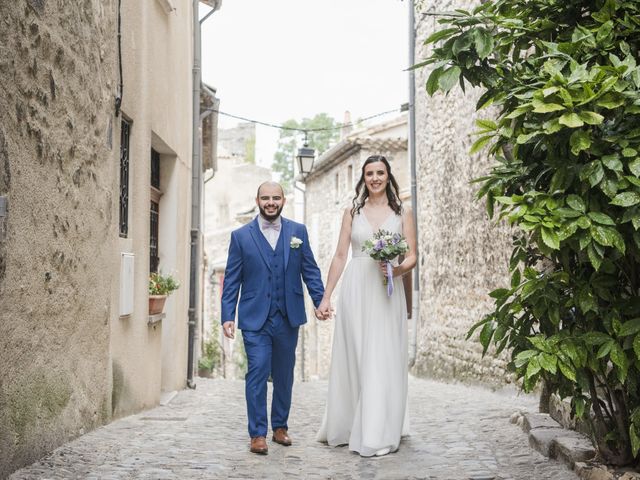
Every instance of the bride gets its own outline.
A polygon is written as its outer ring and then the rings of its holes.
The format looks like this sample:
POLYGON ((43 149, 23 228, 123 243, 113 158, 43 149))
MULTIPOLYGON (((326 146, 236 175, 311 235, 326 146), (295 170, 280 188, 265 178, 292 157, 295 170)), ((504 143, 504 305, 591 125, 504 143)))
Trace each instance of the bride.
POLYGON ((350 245, 352 250, 352 259, 345 271, 336 310, 327 403, 322 425, 316 439, 334 446, 349 444, 349 449, 363 456, 383 455, 398 450, 401 436, 408 433, 407 398, 408 369, 407 338, 407 310, 401 276, 411 271, 417 260, 415 229, 410 209, 402 208, 398 186, 385 156, 375 155, 367 158, 363 165, 352 207, 344 211, 337 248, 331 263, 324 296, 318 310, 331 313, 331 295, 344 269, 350 245), (393 272, 395 288, 389 297, 384 282, 386 267, 362 252, 362 244, 380 229, 404 235, 410 248, 401 264, 394 263, 393 272))

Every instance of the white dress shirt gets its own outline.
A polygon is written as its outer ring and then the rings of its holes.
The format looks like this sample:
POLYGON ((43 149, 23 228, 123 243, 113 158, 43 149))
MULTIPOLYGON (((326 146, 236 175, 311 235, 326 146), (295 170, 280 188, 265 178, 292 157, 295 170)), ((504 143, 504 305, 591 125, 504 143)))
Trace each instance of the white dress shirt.
POLYGON ((279 237, 282 226, 280 216, 273 222, 269 222, 260 215, 258 215, 258 220, 260 227, 261 231, 263 235, 269 243, 273 250, 275 250, 279 237), (266 224, 272 224, 280 226, 280 230, 276 230, 272 228, 262 228, 266 224))

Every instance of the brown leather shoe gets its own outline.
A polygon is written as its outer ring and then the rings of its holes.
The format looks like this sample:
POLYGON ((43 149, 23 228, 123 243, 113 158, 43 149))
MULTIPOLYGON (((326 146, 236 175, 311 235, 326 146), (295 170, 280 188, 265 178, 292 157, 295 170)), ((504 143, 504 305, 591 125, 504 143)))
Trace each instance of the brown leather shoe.
POLYGON ((272 440, 282 445, 286 446, 290 446, 292 443, 291 438, 288 436, 287 429, 280 427, 281 428, 276 428, 273 432, 272 440))
POLYGON ((265 455, 268 454, 268 447, 266 441, 266 437, 261 436, 251 438, 251 442, 250 451, 253 453, 265 455))

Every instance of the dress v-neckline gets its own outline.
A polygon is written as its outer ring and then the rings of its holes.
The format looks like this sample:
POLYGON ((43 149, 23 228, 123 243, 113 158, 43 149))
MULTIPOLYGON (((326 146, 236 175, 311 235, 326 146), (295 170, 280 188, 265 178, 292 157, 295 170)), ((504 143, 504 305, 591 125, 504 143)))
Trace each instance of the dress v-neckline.
POLYGON ((363 210, 359 211, 364 218, 366 220, 365 221, 374 234, 375 233, 380 230, 395 213, 395 212, 391 211, 377 229, 374 229, 372 224, 363 210))

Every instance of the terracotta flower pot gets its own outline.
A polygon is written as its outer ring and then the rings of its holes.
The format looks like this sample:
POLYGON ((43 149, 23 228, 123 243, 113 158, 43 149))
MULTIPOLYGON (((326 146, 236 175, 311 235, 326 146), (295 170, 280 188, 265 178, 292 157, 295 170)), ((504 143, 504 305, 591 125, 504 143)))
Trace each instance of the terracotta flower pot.
POLYGON ((164 308, 165 300, 166 302, 167 295, 149 295, 149 315, 153 315, 162 313, 164 308))

